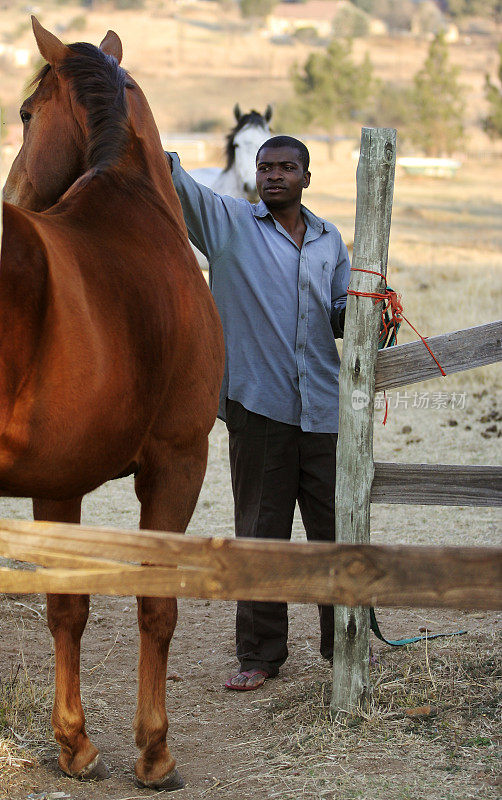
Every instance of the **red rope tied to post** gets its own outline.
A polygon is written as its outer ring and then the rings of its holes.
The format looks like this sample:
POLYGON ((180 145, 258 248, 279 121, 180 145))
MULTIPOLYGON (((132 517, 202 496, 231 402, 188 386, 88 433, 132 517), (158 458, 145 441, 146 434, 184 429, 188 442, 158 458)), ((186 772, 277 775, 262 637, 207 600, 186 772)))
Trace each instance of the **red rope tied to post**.
MULTIPOLYGON (((394 326, 395 334, 395 339, 397 344, 397 335, 398 327, 404 319, 401 298, 396 292, 387 287, 385 293, 380 297, 384 302, 382 309, 382 328, 380 333, 379 340, 386 340, 390 328, 394 326), (390 312, 389 315, 390 319, 386 317, 386 312, 390 312), (388 302, 385 304, 385 299, 388 302)), ((351 291, 350 293, 355 293, 351 291)))
MULTIPOLYGON (((385 281, 385 292, 364 292, 347 289, 347 293, 355 296, 368 297, 372 298, 375 304, 379 302, 383 302, 382 311, 382 328, 379 339, 385 340, 390 328, 394 327, 396 343, 397 341, 397 330, 402 321, 406 321, 413 331, 417 334, 437 365, 442 375, 446 376, 445 372, 426 341, 426 338, 422 336, 404 315, 403 312, 401 296, 394 291, 388 288, 385 277, 382 273, 371 270, 351 267, 351 271, 358 271, 376 275, 385 281), (388 314, 388 322, 386 319, 386 311, 388 314)), ((388 405, 386 396, 384 391, 386 405, 386 409, 383 424, 386 425, 388 410, 388 405)))

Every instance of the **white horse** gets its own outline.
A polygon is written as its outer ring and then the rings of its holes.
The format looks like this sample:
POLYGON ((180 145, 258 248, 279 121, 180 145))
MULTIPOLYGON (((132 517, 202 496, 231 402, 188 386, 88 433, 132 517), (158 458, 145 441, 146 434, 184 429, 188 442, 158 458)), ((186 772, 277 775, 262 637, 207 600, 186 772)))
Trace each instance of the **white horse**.
POLYGON ((224 194, 239 198, 245 198, 252 202, 257 201, 257 196, 255 176, 256 170, 256 155, 259 148, 271 135, 269 124, 272 114, 272 109, 269 104, 263 115, 253 110, 243 115, 237 103, 233 109, 236 122, 234 127, 227 136, 226 145, 226 165, 223 169, 219 168, 203 168, 190 171, 190 175, 196 180, 212 189, 219 194, 224 194))
MULTIPOLYGON (((258 199, 256 187, 256 155, 260 147, 271 135, 269 124, 272 114, 272 107, 268 105, 263 115, 253 110, 243 115, 237 103, 233 109, 236 122, 234 127, 227 136, 226 143, 226 165, 223 169, 210 167, 191 170, 189 174, 198 182, 212 189, 219 194, 228 195, 237 198, 244 198, 255 203, 258 199)), ((195 253, 200 266, 204 270, 208 268, 207 259, 194 247, 195 253)))

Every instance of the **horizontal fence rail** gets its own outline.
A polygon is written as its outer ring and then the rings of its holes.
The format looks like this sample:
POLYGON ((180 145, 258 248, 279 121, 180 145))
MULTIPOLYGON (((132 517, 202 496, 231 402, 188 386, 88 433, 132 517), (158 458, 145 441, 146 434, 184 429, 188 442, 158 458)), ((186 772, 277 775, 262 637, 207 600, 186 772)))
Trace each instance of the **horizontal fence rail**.
MULTIPOLYGON (((496 362, 502 360, 502 320, 426 339, 428 344, 447 375, 496 362)), ((377 355, 375 390, 380 391, 406 385, 440 376, 438 367, 421 341, 415 341, 379 351, 377 355)))
POLYGON ((369 605, 502 609, 502 548, 454 548, 336 544, 211 538, 147 531, 135 532, 64 524, 0 520, 0 556, 42 565, 47 569, 18 569, 0 568, 0 593, 42 593, 170 596, 331 604, 354 606, 369 605), (149 566, 131 562, 148 562, 149 566))
POLYGON ((375 472, 371 492, 371 502, 382 503, 469 506, 502 506, 502 466, 466 466, 399 463, 383 463, 375 462, 375 472))

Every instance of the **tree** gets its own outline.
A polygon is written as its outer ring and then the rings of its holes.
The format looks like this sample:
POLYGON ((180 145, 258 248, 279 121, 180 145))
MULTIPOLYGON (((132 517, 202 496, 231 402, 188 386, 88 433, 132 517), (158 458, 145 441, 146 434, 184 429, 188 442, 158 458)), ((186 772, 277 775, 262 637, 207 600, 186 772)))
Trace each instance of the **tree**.
POLYGON ((412 103, 410 98, 411 87, 391 82, 385 82, 377 80, 372 94, 373 102, 373 108, 367 119, 368 124, 377 127, 397 128, 401 145, 405 136, 409 138, 408 134, 410 123, 410 117, 412 109, 412 103))
POLYGON ((350 41, 343 43, 333 38, 324 52, 310 54, 301 70, 295 67, 292 75, 294 91, 298 99, 299 111, 308 123, 316 123, 328 134, 329 148, 329 157, 333 158, 333 144, 336 131, 345 123, 353 119, 364 107, 370 95, 372 84, 372 66, 367 53, 361 65, 355 64, 351 57, 352 45, 350 41))
POLYGON ((435 34, 440 30, 446 28, 444 17, 438 5, 432 0, 423 0, 418 7, 413 19, 413 23, 412 28, 414 33, 426 34, 431 33, 435 34))
POLYGON ((456 149, 463 136, 463 114, 464 110, 463 89, 458 82, 459 68, 448 63, 448 47, 445 41, 444 32, 440 31, 431 42, 424 66, 415 76, 412 93, 413 111, 413 124, 410 134, 412 141, 423 148, 427 156, 449 155, 456 149))
POLYGON ((351 4, 340 9, 334 18, 332 27, 333 35, 338 37, 353 38, 362 37, 367 35, 369 31, 369 16, 362 10, 351 4))
POLYGON ((245 18, 263 19, 271 13, 272 9, 276 4, 277 0, 241 0, 240 7, 241 15, 245 18))
POLYGON ((496 20, 500 19, 502 12, 502 4, 501 0, 446 0, 443 4, 448 12, 454 17, 459 17, 476 15, 490 17, 496 20))
POLYGON ((492 138, 498 137, 502 137, 502 42, 498 46, 499 57, 498 78, 499 86, 492 82, 488 73, 485 77, 485 96, 490 106, 490 112, 483 122, 484 128, 492 138))
POLYGON ((416 3, 411 0, 352 0, 352 4, 368 14, 384 21, 390 31, 410 30, 412 19, 416 9, 416 3))
POLYGON ((352 0, 352 4, 363 11, 368 14, 374 14, 375 0, 352 0))

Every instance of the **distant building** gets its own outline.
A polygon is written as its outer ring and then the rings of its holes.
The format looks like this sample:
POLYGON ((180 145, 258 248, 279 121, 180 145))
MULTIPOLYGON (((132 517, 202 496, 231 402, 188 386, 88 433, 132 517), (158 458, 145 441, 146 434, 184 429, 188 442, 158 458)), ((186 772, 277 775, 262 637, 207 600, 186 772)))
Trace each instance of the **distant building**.
POLYGON ((369 23, 369 34, 373 36, 384 36, 389 34, 388 25, 384 21, 378 18, 370 18, 369 23))
POLYGON ((277 4, 267 19, 267 29, 272 36, 292 35, 298 30, 304 28, 314 28, 320 38, 331 37, 333 20, 340 8, 347 4, 344 0, 308 0, 303 3, 282 2, 277 4))

